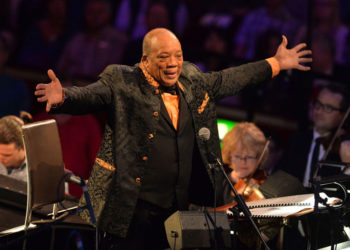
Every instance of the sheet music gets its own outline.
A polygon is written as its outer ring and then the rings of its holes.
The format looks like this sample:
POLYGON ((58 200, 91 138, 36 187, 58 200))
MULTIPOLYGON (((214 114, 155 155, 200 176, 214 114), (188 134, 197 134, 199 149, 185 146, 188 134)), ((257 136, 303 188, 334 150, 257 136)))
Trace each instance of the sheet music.
MULTIPOLYGON (((246 203, 249 209, 250 208, 266 207, 287 206, 300 206, 313 207, 314 205, 314 195, 315 194, 311 193, 307 194, 288 196, 266 199, 256 201, 248 202, 246 203)), ((319 194, 322 199, 327 198, 327 203, 331 203, 336 200, 340 200, 338 198, 334 198, 334 197, 330 198, 323 192, 319 194)), ((320 204, 319 206, 325 206, 320 204)))
POLYGON ((287 217, 307 210, 310 212, 312 211, 312 207, 308 206, 283 206, 279 207, 266 207, 254 208, 250 210, 253 217, 258 217, 262 218, 267 217, 287 217))
MULTIPOLYGON (((304 212, 312 212, 314 207, 314 193, 308 194, 298 195, 273 198, 256 201, 246 203, 253 217, 261 218, 282 217, 288 217, 288 216, 300 214, 304 212)), ((327 198, 327 203, 330 204, 340 199, 333 197, 329 197, 324 193, 320 193, 320 198, 327 198)), ((320 208, 326 207, 322 204, 318 204, 320 208)), ((228 212, 229 216, 232 212, 228 212)))

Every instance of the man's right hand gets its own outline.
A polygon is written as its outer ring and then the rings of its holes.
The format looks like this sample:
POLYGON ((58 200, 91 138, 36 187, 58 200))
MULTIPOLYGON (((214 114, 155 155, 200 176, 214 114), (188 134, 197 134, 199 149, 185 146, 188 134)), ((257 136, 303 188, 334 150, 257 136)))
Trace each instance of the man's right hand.
POLYGON ((47 102, 46 105, 46 111, 49 112, 52 106, 56 105, 61 104, 64 102, 64 98, 63 89, 61 84, 59 80, 56 76, 53 70, 49 69, 48 71, 48 75, 51 80, 51 82, 47 84, 43 83, 39 83, 36 87, 35 95, 37 96, 37 101, 40 102, 47 102))

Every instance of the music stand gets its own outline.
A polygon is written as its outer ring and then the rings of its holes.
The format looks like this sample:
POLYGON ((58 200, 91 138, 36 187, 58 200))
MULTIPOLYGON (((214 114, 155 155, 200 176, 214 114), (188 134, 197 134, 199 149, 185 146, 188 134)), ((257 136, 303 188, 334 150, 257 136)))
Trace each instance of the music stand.
POLYGON ((55 120, 51 119, 46 121, 38 122, 25 125, 22 128, 24 145, 26 153, 26 160, 28 177, 27 188, 27 204, 25 222, 25 230, 27 229, 31 221, 32 210, 50 204, 56 204, 53 207, 53 217, 54 219, 57 213, 56 206, 57 204, 65 199, 63 178, 65 173, 61 147, 57 126, 55 120))

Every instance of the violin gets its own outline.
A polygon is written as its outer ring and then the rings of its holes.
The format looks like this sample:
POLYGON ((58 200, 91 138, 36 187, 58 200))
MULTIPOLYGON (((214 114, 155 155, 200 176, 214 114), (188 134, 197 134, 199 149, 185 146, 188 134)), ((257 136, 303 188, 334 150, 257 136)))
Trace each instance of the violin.
MULTIPOLYGON (((260 185, 263 184, 267 177, 266 173, 262 170, 261 169, 257 169, 254 174, 251 178, 247 177, 237 182, 234 186, 238 194, 242 195, 245 202, 260 200, 265 199, 264 195, 262 193, 259 189, 260 185)), ((215 210, 218 211, 225 211, 237 205, 237 202, 233 202, 216 208, 215 210)))
POLYGON ((237 182, 234 186, 238 194, 242 195, 245 202, 251 201, 260 200, 265 198, 259 189, 260 185, 263 184, 267 177, 266 173, 263 170, 259 169, 258 170, 257 169, 252 177, 247 177, 237 182))

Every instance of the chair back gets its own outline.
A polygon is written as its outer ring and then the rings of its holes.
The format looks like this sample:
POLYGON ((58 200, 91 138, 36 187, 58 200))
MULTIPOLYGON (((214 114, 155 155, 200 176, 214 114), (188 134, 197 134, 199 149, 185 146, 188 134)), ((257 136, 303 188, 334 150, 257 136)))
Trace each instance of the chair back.
POLYGON ((25 225, 29 225, 31 218, 32 210, 48 204, 53 204, 58 202, 64 200, 65 196, 64 191, 64 166, 60 141, 56 121, 52 119, 50 120, 42 121, 28 124, 23 126, 22 129, 24 145, 26 156, 26 161, 28 177, 27 186, 27 204, 25 225))

